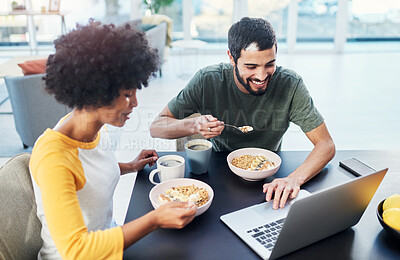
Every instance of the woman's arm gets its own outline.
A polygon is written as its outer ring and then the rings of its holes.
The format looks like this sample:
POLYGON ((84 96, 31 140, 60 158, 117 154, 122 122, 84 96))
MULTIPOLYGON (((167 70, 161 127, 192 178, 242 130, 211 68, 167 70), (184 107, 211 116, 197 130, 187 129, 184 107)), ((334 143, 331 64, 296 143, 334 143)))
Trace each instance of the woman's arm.
POLYGON ((122 230, 124 238, 124 247, 125 249, 136 242, 143 237, 158 228, 175 228, 180 229, 182 228, 192 221, 196 212, 196 206, 189 206, 188 203, 178 202, 173 202, 166 204, 162 205, 157 209, 150 212, 145 215, 122 226, 122 230))

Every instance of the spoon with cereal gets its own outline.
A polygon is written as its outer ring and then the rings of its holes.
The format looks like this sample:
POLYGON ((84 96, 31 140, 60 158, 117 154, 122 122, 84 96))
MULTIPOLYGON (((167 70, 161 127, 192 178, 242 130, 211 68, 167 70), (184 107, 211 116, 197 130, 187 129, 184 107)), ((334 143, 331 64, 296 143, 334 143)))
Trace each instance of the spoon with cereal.
MULTIPOLYGON (((237 130, 241 131, 243 133, 247 133, 253 131, 253 127, 251 126, 243 126, 237 127, 237 126, 224 123, 223 125, 222 123, 222 125, 234 128, 237 130)), ((206 119, 209 123, 211 121, 206 117, 206 119)))
POLYGON ((253 131, 253 127, 251 126, 242 126, 238 127, 233 125, 228 124, 224 124, 224 126, 232 127, 242 132, 243 133, 247 133, 253 131))

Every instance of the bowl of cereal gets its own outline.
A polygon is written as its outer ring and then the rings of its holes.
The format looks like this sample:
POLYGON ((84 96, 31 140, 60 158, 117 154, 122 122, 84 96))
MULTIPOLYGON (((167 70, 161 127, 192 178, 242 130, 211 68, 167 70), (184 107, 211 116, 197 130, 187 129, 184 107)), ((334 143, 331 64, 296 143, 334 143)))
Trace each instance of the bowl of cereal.
POLYGON ((153 207, 156 209, 161 205, 172 201, 176 201, 191 202, 196 204, 197 208, 196 216, 203 214, 210 206, 212 202, 214 194, 213 189, 207 184, 201 181, 195 179, 187 178, 178 178, 165 181, 157 185, 152 188, 149 194, 149 198, 153 207))
POLYGON ((281 164, 281 160, 280 156, 273 152, 265 149, 257 148, 243 148, 231 152, 227 157, 228 165, 232 172, 244 179, 250 181, 258 181, 266 178, 275 174, 278 170, 281 164))

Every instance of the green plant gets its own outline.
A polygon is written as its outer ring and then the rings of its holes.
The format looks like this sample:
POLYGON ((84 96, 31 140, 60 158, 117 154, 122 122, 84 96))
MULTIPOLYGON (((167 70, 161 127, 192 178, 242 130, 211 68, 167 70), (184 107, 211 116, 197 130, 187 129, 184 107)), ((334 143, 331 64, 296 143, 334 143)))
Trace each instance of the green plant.
POLYGON ((13 12, 15 10, 25 10, 25 6, 21 4, 20 6, 20 3, 19 5, 17 1, 13 1, 11 4, 13 12))
POLYGON ((147 7, 145 8, 148 9, 152 12, 150 13, 158 13, 160 9, 160 8, 168 6, 172 4, 174 0, 143 0, 143 4, 147 7))

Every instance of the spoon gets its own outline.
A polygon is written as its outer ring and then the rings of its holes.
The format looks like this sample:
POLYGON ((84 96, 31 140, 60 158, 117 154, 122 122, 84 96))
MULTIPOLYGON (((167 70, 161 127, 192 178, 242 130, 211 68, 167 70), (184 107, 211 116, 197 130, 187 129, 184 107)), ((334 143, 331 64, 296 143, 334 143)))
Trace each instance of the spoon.
POLYGON ((253 127, 251 126, 242 126, 238 127, 233 125, 228 124, 224 124, 224 126, 232 127, 242 132, 243 133, 247 133, 253 131, 253 127))

